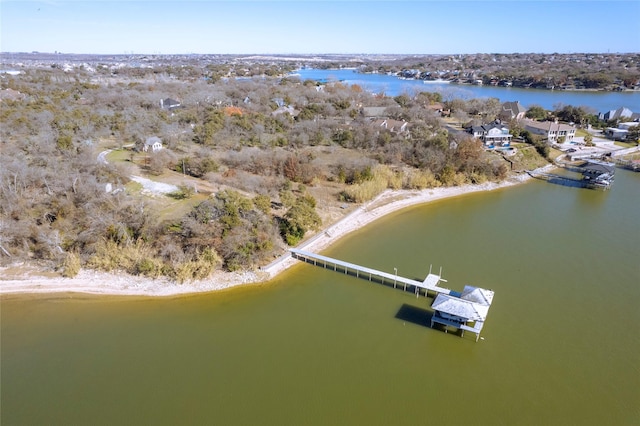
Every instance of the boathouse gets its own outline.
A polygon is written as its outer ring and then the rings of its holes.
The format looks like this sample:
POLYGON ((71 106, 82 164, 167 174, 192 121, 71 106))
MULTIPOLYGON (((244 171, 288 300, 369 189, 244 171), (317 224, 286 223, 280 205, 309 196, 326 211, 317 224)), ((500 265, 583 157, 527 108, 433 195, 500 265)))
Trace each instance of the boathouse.
POLYGON ((469 331, 475 333, 477 342, 485 321, 494 296, 494 291, 466 285, 458 298, 452 291, 452 294, 438 294, 432 304, 432 308, 434 313, 431 319, 431 328, 435 323, 445 325, 445 333, 448 326, 461 330, 463 336, 465 331, 469 331))
POLYGON ((615 165, 607 163, 592 161, 588 161, 585 165, 581 166, 584 181, 588 182, 591 187, 602 188, 609 188, 614 181, 615 169, 615 165))

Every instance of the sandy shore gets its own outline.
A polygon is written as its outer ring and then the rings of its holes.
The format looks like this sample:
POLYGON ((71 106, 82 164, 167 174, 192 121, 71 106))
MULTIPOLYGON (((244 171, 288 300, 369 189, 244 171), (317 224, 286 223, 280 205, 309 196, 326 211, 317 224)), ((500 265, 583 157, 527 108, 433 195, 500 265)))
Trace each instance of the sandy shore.
MULTIPOLYGON (((59 293, 81 293, 111 295, 150 296, 172 296, 217 291, 245 284, 266 282, 293 265, 297 262, 288 253, 258 271, 232 272, 217 272, 205 280, 180 284, 167 279, 152 279, 124 274, 113 274, 83 269, 75 278, 62 278, 34 270, 30 273, 24 273, 24 268, 9 267, 0 269, 0 294, 59 293), (19 274, 12 271, 21 270, 19 274)), ((477 185, 429 189, 418 191, 385 191, 373 200, 360 207, 336 223, 323 230, 301 244, 297 248, 313 252, 321 251, 342 237, 388 214, 407 207, 475 192, 488 191, 515 185, 529 179, 528 175, 524 174, 499 183, 488 183, 477 185)))

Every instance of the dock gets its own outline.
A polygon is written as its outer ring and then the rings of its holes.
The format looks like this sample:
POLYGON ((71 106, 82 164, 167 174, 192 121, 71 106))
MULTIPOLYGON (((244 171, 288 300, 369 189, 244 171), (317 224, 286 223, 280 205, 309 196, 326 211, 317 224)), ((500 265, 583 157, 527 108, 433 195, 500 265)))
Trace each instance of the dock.
POLYGON ((411 279, 397 275, 397 270, 393 274, 299 249, 291 248, 289 250, 293 258, 318 266, 358 278, 390 285, 393 283, 393 288, 401 288, 404 292, 408 288, 414 292, 418 298, 422 293, 426 298, 430 292, 434 295, 434 300, 431 306, 434 312, 431 318, 431 328, 437 323, 443 326, 446 333, 448 326, 461 331, 462 338, 465 330, 476 334, 476 342, 478 341, 493 299, 494 291, 466 285, 461 293, 439 286, 439 282, 446 282, 441 276, 430 271, 426 278, 422 281, 411 279))
POLYGON ((292 248, 289 250, 294 258, 326 268, 332 269, 337 272, 350 273, 357 278, 380 281, 382 284, 386 283, 393 283, 395 289, 398 285, 402 285, 404 290, 413 288, 415 293, 419 296, 421 289, 426 297, 429 291, 438 294, 451 294, 452 290, 437 286, 440 281, 447 281, 442 279, 440 275, 429 273, 423 282, 399 276, 396 274, 389 273, 366 267, 298 249, 292 248))
POLYGON ((561 164, 559 166, 566 170, 581 175, 580 179, 564 175, 552 173, 536 171, 526 171, 530 176, 539 179, 548 181, 552 183, 568 186, 592 189, 608 190, 612 185, 615 177, 615 166, 608 163, 592 160, 577 165, 561 164))

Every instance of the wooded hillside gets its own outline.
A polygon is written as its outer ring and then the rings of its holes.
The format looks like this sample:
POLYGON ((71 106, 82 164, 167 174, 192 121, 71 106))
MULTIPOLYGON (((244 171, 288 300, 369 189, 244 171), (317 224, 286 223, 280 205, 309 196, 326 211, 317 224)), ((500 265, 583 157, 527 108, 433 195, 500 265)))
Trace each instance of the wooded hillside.
MULTIPOLYGON (((387 188, 423 188, 504 179, 508 164, 499 156, 485 154, 480 143, 465 133, 448 131, 435 105, 442 101, 437 93, 390 97, 370 94, 358 86, 348 87, 338 83, 324 85, 291 77, 268 76, 272 71, 252 79, 226 79, 194 78, 195 72, 144 72, 125 68, 107 75, 80 67, 72 70, 32 68, 18 75, 2 75, 1 92, 13 94, 1 100, 0 237, 0 261, 35 260, 50 262, 72 276, 81 265, 107 270, 119 269, 151 276, 167 275, 181 281, 204 277, 217 268, 232 270, 261 266, 274 258, 288 244, 294 244, 341 213, 347 204, 364 202, 387 188), (130 178, 134 175, 175 184, 179 189, 166 195, 150 197, 130 178), (148 137, 159 137, 164 148, 156 152, 142 150, 148 137), (405 129, 380 124, 384 121, 407 124, 405 129), (99 152, 115 149, 103 162, 98 160, 99 152)), ((495 100, 449 104, 460 111, 489 120, 497 114, 495 100)), ((223 73, 223 69, 208 68, 202 74, 223 73)))

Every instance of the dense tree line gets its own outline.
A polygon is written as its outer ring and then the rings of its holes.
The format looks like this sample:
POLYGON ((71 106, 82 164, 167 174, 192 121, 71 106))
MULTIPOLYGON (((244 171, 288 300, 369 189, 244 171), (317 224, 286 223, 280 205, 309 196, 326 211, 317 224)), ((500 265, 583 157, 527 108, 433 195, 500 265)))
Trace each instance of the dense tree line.
POLYGON ((515 87, 523 87, 547 89, 551 88, 620 90, 638 88, 640 84, 640 55, 636 53, 622 54, 614 53, 537 54, 533 53, 516 53, 508 54, 429 55, 400 59, 369 61, 361 67, 361 72, 391 73, 404 76, 429 80, 439 78, 464 82, 470 80, 482 80, 484 84, 507 82, 515 87))

